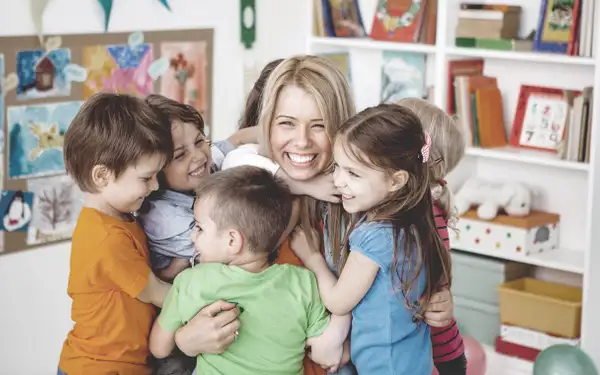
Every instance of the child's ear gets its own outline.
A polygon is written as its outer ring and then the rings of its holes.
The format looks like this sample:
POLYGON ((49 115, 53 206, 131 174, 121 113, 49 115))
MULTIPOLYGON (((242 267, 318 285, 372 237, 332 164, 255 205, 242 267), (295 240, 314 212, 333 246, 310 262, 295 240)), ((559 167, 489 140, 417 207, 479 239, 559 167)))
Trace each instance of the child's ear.
POLYGON ((113 173, 104 165, 95 165, 93 168, 91 173, 92 181, 97 188, 102 188, 106 186, 110 182, 113 177, 113 173))
POLYGON ((407 172, 403 170, 399 170, 401 171, 394 172, 391 177, 390 192, 394 192, 400 190, 407 183, 408 179, 409 176, 407 172))
POLYGON ((244 238, 241 232, 236 229, 229 229, 227 234, 228 238, 228 244, 227 242, 228 251, 230 255, 235 255, 239 254, 242 250, 245 242, 244 238))

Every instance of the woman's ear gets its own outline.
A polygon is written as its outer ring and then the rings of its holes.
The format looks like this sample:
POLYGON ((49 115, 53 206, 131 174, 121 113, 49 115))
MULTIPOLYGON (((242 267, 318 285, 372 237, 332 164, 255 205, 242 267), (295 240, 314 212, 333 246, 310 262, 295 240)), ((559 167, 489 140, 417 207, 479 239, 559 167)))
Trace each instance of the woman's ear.
POLYGON ((390 192, 394 192, 400 190, 402 187, 406 185, 409 176, 407 172, 403 170, 399 170, 401 171, 394 172, 391 177, 391 179, 390 192))
POLYGON ((106 186, 110 182, 113 177, 113 173, 104 165, 95 165, 92 169, 91 175, 93 184, 98 188, 102 188, 106 186))

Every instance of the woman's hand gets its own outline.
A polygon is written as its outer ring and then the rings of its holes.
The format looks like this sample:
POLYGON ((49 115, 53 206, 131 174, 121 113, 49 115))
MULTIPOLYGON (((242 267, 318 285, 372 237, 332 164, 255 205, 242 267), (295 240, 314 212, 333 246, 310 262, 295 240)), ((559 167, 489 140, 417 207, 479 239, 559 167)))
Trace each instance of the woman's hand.
POLYGON ((451 292, 446 288, 439 292, 434 294, 424 315, 425 321, 427 324, 433 327, 444 327, 450 324, 453 318, 453 300, 451 292))
POLYGON ((200 354, 219 354, 224 352, 237 336, 240 325, 238 318, 240 311, 236 304, 230 303, 223 301, 217 301, 201 309, 196 316, 189 321, 187 325, 177 330, 175 337, 175 341, 180 350, 189 356, 194 357, 200 354))

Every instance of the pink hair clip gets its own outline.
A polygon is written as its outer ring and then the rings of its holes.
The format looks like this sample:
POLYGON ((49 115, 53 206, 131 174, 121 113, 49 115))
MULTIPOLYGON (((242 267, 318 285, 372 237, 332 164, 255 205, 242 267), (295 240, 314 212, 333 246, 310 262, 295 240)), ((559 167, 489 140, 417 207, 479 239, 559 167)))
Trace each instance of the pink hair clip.
POLYGON ((430 150, 431 144, 431 138, 430 136, 427 132, 425 135, 425 143, 421 150, 422 157, 422 161, 423 163, 427 163, 429 159, 430 150))

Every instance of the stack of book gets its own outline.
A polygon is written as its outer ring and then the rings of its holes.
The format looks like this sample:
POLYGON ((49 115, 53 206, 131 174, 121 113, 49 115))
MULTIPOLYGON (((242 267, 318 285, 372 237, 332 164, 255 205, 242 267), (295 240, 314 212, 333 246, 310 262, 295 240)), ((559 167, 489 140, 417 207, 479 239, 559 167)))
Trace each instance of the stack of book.
POLYGON ((518 39, 518 33, 520 24, 521 10, 521 6, 513 6, 498 4, 472 4, 462 3, 459 12, 459 17, 456 32, 456 45, 460 47, 469 47, 502 50, 525 51, 531 51, 533 42, 531 38, 523 40, 518 39))

